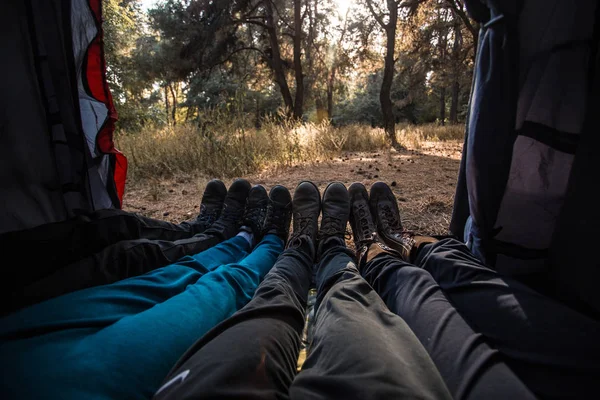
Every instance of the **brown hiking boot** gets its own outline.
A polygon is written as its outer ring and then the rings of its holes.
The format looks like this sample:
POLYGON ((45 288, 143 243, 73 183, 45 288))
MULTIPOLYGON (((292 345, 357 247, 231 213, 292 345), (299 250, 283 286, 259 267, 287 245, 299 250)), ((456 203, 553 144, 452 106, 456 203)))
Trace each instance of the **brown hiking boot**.
POLYGON ((415 235, 415 233, 404 230, 401 221, 400 214, 396 198, 388 185, 383 182, 376 182, 371 188, 369 203, 371 212, 375 218, 378 234, 381 239, 386 245, 395 250, 401 255, 402 259, 408 262, 414 262, 418 251, 422 245, 435 242, 438 240, 428 236, 415 235))

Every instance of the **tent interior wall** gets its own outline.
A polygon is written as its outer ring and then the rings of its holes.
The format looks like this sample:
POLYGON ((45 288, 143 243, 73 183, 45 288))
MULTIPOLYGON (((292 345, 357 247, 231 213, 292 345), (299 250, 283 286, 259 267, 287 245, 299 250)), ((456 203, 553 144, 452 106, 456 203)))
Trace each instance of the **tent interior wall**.
POLYGON ((103 208, 120 207, 114 175, 117 168, 115 151, 112 145, 112 122, 116 117, 110 96, 105 90, 104 67, 100 23, 100 0, 44 1, 35 0, 19 1, 3 2, 0 18, 3 31, 0 37, 0 45, 8 55, 0 65, 0 87, 4 95, 0 101, 1 134, 0 181, 1 189, 0 232, 19 230, 66 219, 75 215, 103 208), (99 13, 94 15, 94 6, 99 13))

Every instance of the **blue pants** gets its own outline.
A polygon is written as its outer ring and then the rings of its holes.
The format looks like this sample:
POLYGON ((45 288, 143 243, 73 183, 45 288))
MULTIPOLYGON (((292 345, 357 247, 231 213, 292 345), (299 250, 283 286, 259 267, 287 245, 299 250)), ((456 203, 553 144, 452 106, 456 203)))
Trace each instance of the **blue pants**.
POLYGON ((178 262, 143 275, 108 285, 91 288, 61 296, 19 311, 0 320, 0 361, 2 378, 0 394, 1 398, 59 398, 63 399, 108 398, 147 399, 155 393, 162 380, 186 349, 213 327, 245 305, 252 297, 256 289, 283 249, 283 242, 275 235, 267 235, 251 253, 248 242, 241 237, 235 237, 195 256, 185 257, 178 262))

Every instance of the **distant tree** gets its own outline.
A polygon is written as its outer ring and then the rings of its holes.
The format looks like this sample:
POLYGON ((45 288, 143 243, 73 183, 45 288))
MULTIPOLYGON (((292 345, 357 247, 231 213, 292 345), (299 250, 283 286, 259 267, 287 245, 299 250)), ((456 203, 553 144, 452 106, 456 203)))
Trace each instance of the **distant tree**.
POLYGON ((477 38, 478 27, 467 15, 462 0, 363 0, 352 2, 342 15, 336 14, 337 1, 328 0, 163 0, 144 14, 136 0, 104 0, 105 40, 109 79, 120 116, 120 127, 128 129, 139 129, 149 123, 176 123, 198 120, 204 108, 217 108, 225 112, 244 112, 257 127, 267 114, 280 114, 279 107, 284 108, 290 117, 320 121, 327 118, 336 124, 359 122, 384 127, 390 142, 397 147, 395 125, 399 122, 421 123, 435 121, 456 123, 465 117, 477 38))
POLYGON ((384 58, 384 68, 380 94, 380 99, 384 128, 387 135, 393 147, 401 147, 397 141, 395 130, 396 120, 394 114, 394 105, 391 98, 391 91, 394 78, 394 68, 396 60, 395 48, 399 14, 400 10, 405 9, 407 15, 413 14, 422 0, 385 0, 385 7, 373 0, 365 0, 367 6, 372 16, 377 22, 385 34, 386 40, 386 48, 384 58))
POLYGON ((130 0, 103 0, 104 32, 104 48, 107 65, 107 78, 119 116, 118 127, 128 130, 137 130, 149 123, 157 123, 159 119, 158 110, 155 106, 157 98, 152 89, 152 81, 148 79, 135 56, 138 41, 144 34, 144 28, 145 16, 136 1, 130 0))
POLYGON ((315 56, 318 51, 318 42, 327 16, 327 12, 319 12, 319 8, 331 3, 323 0, 260 0, 226 1, 198 0, 183 4, 174 0, 168 0, 150 13, 153 17, 154 25, 161 33, 161 37, 177 37, 178 55, 183 61, 183 68, 180 68, 179 77, 199 72, 208 73, 218 66, 234 63, 245 57, 242 53, 255 52, 254 63, 265 65, 271 71, 273 80, 279 89, 284 105, 295 118, 302 118, 307 95, 315 82, 314 76, 315 56), (306 70, 310 73, 307 79, 306 70))

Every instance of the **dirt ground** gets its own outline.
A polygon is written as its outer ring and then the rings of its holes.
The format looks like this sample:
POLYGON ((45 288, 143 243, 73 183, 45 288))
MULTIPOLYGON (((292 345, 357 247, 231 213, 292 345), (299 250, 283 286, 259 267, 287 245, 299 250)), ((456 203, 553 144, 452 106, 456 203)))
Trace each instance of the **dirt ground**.
MULTIPOLYGON (((253 184, 261 184, 269 190, 274 184, 282 184, 292 191, 301 180, 311 180, 323 191, 329 182, 340 181, 348 186, 354 182, 361 182, 369 189, 370 185, 378 180, 390 184, 397 197, 402 215, 403 225, 408 229, 430 234, 446 234, 449 225, 462 148, 462 143, 455 141, 447 142, 422 142, 419 149, 399 151, 387 150, 372 152, 345 152, 338 157, 306 163, 283 169, 273 169, 245 177, 253 184)), ((124 209, 155 218, 178 222, 195 217, 198 212, 200 199, 206 182, 212 177, 204 176, 180 176, 175 178, 138 182, 128 182, 124 203, 124 209)), ((233 179, 224 181, 228 186, 233 179)))

